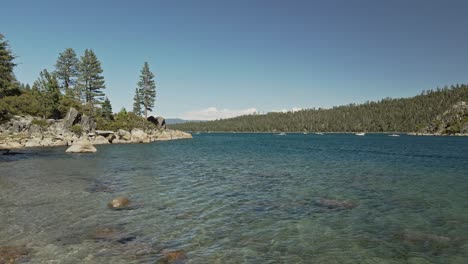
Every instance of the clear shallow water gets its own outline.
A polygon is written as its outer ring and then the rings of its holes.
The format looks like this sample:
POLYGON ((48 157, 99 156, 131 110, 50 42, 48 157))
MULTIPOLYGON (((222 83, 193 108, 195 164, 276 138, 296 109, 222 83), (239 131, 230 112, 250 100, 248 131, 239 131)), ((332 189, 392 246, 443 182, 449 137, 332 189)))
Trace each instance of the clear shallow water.
POLYGON ((24 155, 0 156, 0 246, 26 246, 29 250, 29 263, 162 263, 162 250, 182 250, 187 256, 186 263, 468 263, 468 138, 444 137, 423 137, 371 135, 363 137, 340 134, 323 136, 295 134, 276 136, 269 134, 200 134, 189 140, 136 145, 116 145, 98 146, 98 152, 90 155, 64 154, 64 148, 23 150, 24 155), (106 204, 113 198, 124 194, 140 206, 132 210, 111 211, 106 204), (356 208, 329 208, 318 202, 321 198, 355 203, 356 208), (104 227, 111 231, 102 235, 104 227))

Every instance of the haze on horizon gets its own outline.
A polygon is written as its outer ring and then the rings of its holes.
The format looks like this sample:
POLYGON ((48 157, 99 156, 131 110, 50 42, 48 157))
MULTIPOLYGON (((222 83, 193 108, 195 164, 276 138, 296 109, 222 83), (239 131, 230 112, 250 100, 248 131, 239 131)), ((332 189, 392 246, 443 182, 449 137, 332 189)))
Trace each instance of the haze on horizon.
POLYGON ((104 91, 111 101, 115 112, 124 107, 131 110, 133 94, 143 62, 147 60, 156 76, 157 94, 155 113, 167 117, 208 120, 251 113, 331 106, 377 100, 387 97, 405 97, 419 94, 422 90, 460 83, 468 83, 468 28, 466 24, 468 1, 402 1, 346 1, 342 0, 322 1, 177 1, 46 1, 7 1, 1 4, 0 29, 18 57, 15 72, 19 81, 32 84, 43 68, 52 70, 59 53, 71 46, 81 57, 85 48, 93 49, 101 62, 107 87, 104 91))

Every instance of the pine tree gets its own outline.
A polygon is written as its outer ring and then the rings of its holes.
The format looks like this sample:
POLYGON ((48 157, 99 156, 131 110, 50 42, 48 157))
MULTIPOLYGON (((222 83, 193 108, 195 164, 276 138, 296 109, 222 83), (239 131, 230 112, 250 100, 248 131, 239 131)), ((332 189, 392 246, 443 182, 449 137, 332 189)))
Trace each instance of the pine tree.
POLYGON ((133 113, 139 116, 143 115, 142 114, 142 110, 141 107, 142 103, 140 95, 138 88, 136 89, 135 90, 134 100, 133 107, 133 113))
POLYGON ((154 79, 154 74, 149 70, 149 65, 146 61, 141 71, 140 80, 138 83, 138 90, 141 102, 142 102, 145 119, 148 115, 148 111, 152 111, 154 104, 156 96, 156 87, 154 79))
POLYGON ((32 89, 33 94, 37 98, 40 103, 44 118, 50 118, 48 117, 56 118, 60 118, 59 105, 61 97, 60 88, 57 79, 54 74, 50 74, 45 68, 40 74, 40 76, 34 83, 32 89))
POLYGON ((95 105, 100 104, 104 96, 102 89, 106 89, 104 78, 101 74, 103 72, 100 61, 97 58, 93 50, 86 49, 84 54, 85 55, 81 57, 81 61, 79 65, 78 89, 84 93, 84 100, 86 104, 90 107, 91 112, 93 112, 95 105))
POLYGON ((16 82, 16 79, 13 72, 13 68, 17 65, 12 61, 16 58, 12 53, 8 41, 2 39, 5 37, 0 33, 0 98, 2 98, 8 94, 10 89, 13 88, 16 82))
POLYGON ((109 98, 108 100, 107 96, 102 104, 102 110, 101 108, 102 115, 105 119, 110 120, 114 119, 113 118, 113 113, 111 104, 109 98))
POLYGON ((67 90, 74 88, 78 74, 79 61, 74 50, 71 48, 67 48, 64 52, 60 53, 55 65, 56 69, 55 73, 57 77, 61 82, 61 86, 65 94, 69 91, 67 90))

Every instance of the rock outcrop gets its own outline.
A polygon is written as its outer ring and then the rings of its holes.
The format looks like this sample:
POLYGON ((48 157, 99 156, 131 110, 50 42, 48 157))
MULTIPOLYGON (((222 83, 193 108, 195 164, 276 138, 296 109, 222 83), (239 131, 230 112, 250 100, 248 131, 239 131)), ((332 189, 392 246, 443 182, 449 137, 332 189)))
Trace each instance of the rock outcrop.
POLYGON ((468 135, 468 105, 464 102, 459 102, 450 109, 442 114, 437 116, 428 126, 423 129, 417 134, 424 135, 468 135))
POLYGON ((65 117, 60 120, 34 118, 30 116, 15 116, 10 120, 0 125, 0 149, 16 149, 26 147, 34 147, 73 146, 73 148, 69 148, 68 152, 95 152, 95 147, 91 148, 90 145, 129 143, 147 143, 157 141, 161 141, 192 138, 191 134, 180 131, 165 129, 165 120, 161 117, 153 118, 155 123, 160 128, 141 130, 143 129, 132 129, 132 131, 128 131, 121 129, 113 131, 96 130, 96 122, 91 118, 79 113, 76 109, 70 108, 65 117), (77 132, 73 127, 79 124, 81 132, 77 132))
POLYGON ((68 153, 93 153, 97 151, 96 149, 91 142, 86 139, 87 140, 81 140, 73 143, 66 151, 68 153))

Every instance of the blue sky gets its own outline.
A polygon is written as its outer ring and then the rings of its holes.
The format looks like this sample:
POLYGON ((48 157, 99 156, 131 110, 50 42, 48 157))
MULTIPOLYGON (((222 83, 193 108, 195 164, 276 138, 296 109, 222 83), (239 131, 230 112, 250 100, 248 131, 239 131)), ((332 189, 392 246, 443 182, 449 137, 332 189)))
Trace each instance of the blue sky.
POLYGON ((244 1, 140 1, 42 1, 6 0, 1 3, 0 31, 9 41, 19 64, 15 72, 21 82, 32 83, 44 67, 52 71, 58 54, 69 46, 81 56, 85 48, 92 48, 102 63, 107 87, 106 92, 116 112, 122 107, 130 108, 139 73, 144 61, 148 61, 152 70, 156 75, 157 91, 155 114, 167 117, 180 117, 192 119, 208 119, 231 116, 256 110, 262 112, 283 109, 325 107, 388 97, 405 97, 418 94, 424 89, 459 83, 468 83, 468 28, 467 23, 468 1, 395 0, 315 1, 244 1))

